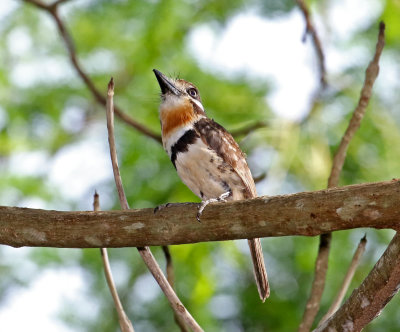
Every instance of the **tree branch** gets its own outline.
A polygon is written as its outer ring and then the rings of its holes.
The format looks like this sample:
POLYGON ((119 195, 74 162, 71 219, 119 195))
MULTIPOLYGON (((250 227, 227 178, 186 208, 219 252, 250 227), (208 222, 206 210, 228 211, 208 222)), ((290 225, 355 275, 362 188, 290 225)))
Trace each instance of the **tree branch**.
POLYGON ((324 315, 319 324, 320 325, 336 312, 341 304, 346 293, 349 287, 350 283, 359 264, 366 247, 367 242, 366 235, 360 240, 360 241, 355 252, 349 268, 345 276, 341 287, 335 299, 332 303, 329 309, 325 315, 324 315))
POLYGON ((363 282, 360 287, 354 290, 350 297, 334 315, 314 331, 316 332, 329 331, 360 331, 370 322, 377 317, 385 306, 399 290, 400 280, 400 234, 397 232, 386 250, 367 277, 363 282))
POLYGON ((105 277, 112 296, 117 313, 118 317, 119 324, 122 332, 134 332, 134 329, 132 323, 126 314, 121 303, 114 281, 112 274, 108 256, 107 248, 100 248, 100 251, 102 259, 105 277))
MULTIPOLYGON (((175 280, 174 270, 172 258, 171 254, 168 246, 162 246, 162 248, 164 255, 166 259, 166 271, 167 279, 172 288, 175 290, 174 284, 175 280)), ((182 319, 182 318, 177 315, 174 312, 174 319, 179 328, 181 332, 187 332, 189 331, 185 323, 182 319)))
POLYGON ((306 24, 306 28, 303 37, 303 41, 305 41, 307 34, 310 34, 312 38, 314 47, 317 55, 319 71, 320 82, 324 88, 326 85, 326 74, 325 61, 325 57, 319 37, 316 29, 313 24, 311 20, 311 16, 308 8, 304 1, 305 0, 296 0, 297 3, 300 9, 303 14, 306 24))
MULTIPOLYGON (((175 315, 179 316, 194 332, 202 332, 202 329, 187 310, 175 293, 172 287, 164 275, 148 246, 141 246, 137 248, 144 262, 164 293, 172 308, 175 315)), ((110 155, 112 163, 114 177, 118 193, 121 206, 123 210, 129 210, 129 206, 124 191, 118 165, 114 134, 114 107, 113 103, 114 89, 114 83, 112 77, 108 85, 106 105, 107 126, 108 132, 108 138, 110 150, 110 155)))
POLYGON ((198 204, 190 203, 174 204, 155 213, 153 209, 142 209, 123 211, 103 211, 94 213, 90 211, 52 211, 11 207, 0 207, 0 243, 16 247, 29 246, 61 247, 72 248, 161 246, 166 245, 253 238, 258 237, 293 236, 293 235, 314 236, 334 231, 364 227, 400 229, 400 210, 397 205, 400 200, 400 179, 384 182, 355 185, 318 191, 278 196, 262 196, 249 200, 210 204, 203 214, 201 223, 196 222, 196 217, 198 204))
MULTIPOLYGON (((70 61, 78 74, 84 82, 96 101, 102 106, 106 106, 106 100, 101 92, 96 87, 94 83, 83 69, 78 60, 74 43, 72 38, 65 25, 58 14, 58 5, 68 0, 60 0, 48 5, 38 0, 22 0, 48 12, 55 22, 62 38, 67 49, 70 61)), ((117 106, 115 106, 115 114, 124 122, 143 134, 161 143, 161 137, 145 126, 139 123, 117 106)))
POLYGON ((308 332, 311 328, 320 307, 320 303, 322 296, 324 290, 328 265, 330 249, 331 239, 332 235, 330 231, 329 233, 321 234, 320 239, 317 256, 315 264, 314 276, 309 297, 307 301, 301 324, 299 326, 298 332, 308 332))
POLYGON ((261 128, 267 128, 271 125, 269 123, 262 121, 258 121, 248 125, 245 127, 230 131, 231 135, 235 137, 240 136, 245 136, 254 131, 261 128))
POLYGON ((367 68, 363 87, 361 91, 359 101, 348 126, 333 160, 331 174, 328 181, 328 187, 338 186, 339 178, 345 160, 349 143, 360 126, 361 121, 364 115, 370 99, 371 98, 373 85, 379 73, 379 60, 385 44, 385 24, 380 21, 378 40, 374 56, 367 68))
POLYGON ((65 2, 71 1, 69 0, 57 0, 55 1, 50 5, 53 6, 57 6, 65 2))
POLYGON ((129 207, 124 190, 118 164, 116 148, 114 130, 114 105, 113 101, 114 91, 114 84, 112 77, 108 85, 106 105, 106 115, 107 123, 108 139, 113 172, 115 182, 119 198, 120 203, 123 210, 128 210, 129 207))
MULTIPOLYGON (((106 281, 113 299, 115 307, 117 312, 119 324, 122 332, 134 332, 133 326, 131 322, 126 314, 124 310, 117 291, 112 274, 111 269, 109 262, 108 253, 106 248, 100 248, 100 250, 106 281)), ((99 196, 96 191, 94 195, 93 206, 93 211, 100 211, 100 205, 99 196)))
MULTIPOLYGON (((379 61, 384 45, 384 37, 385 24, 381 22, 379 28, 378 41, 376 46, 375 55, 367 68, 363 88, 362 88, 358 104, 354 112, 347 129, 336 152, 333 160, 331 172, 328 181, 328 188, 336 187, 339 183, 339 177, 344 164, 349 144, 355 133, 359 127, 369 102, 372 92, 372 88, 379 72, 379 61)), ((302 321, 299 327, 299 332, 304 332, 309 331, 318 312, 325 284, 332 234, 329 233, 321 235, 319 249, 316 261, 314 278, 309 299, 308 299, 302 321)))
POLYGON ((256 183, 260 182, 266 178, 267 177, 267 173, 264 173, 260 174, 260 175, 253 178, 254 182, 256 183))

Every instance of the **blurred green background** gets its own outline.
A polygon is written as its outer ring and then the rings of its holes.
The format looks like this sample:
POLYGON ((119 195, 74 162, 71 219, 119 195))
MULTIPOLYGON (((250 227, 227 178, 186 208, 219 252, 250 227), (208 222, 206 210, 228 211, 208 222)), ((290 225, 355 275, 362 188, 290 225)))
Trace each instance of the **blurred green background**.
MULTIPOLYGON (((395 0, 311 1, 311 7, 326 55, 328 87, 320 90, 315 54, 310 39, 303 45, 304 21, 299 9, 290 1, 128 0, 69 0, 60 7, 60 14, 72 35, 82 67, 105 95, 107 83, 112 75, 116 81, 115 101, 126 113, 158 133, 158 85, 151 70, 156 68, 167 74, 184 78, 198 85, 208 115, 233 132, 262 121, 266 126, 235 137, 247 155, 254 176, 267 175, 256 185, 260 196, 322 189, 326 187, 332 157, 357 103, 366 67, 374 52, 379 20, 385 20, 387 41, 381 61, 381 70, 364 120, 351 144, 341 178, 341 185, 388 180, 398 176, 400 164, 400 111, 400 2, 395 0)), ((90 210, 94 190, 99 191, 102 209, 119 209, 108 154, 104 108, 97 103, 72 66, 53 20, 47 13, 21 1, 6 1, 0 7, 0 205, 65 210, 90 210)), ((299 324, 310 289, 319 238, 286 237, 263 239, 263 244, 272 292, 265 304, 261 304, 254 284, 246 241, 241 241, 174 246, 170 248, 174 259, 177 291, 185 305, 206 331, 294 331, 299 324)), ((117 318, 103 275, 99 250, 36 248, 14 249, 2 246, 0 250, 0 330, 5 331, 24 331, 28 328, 43 331, 119 331, 117 318)), ((199 201, 181 182, 160 144, 116 119, 116 131, 121 171, 131 208, 153 207, 166 202, 199 201)), ((133 248, 109 250, 114 276, 124 305, 136 331, 177 331, 170 308, 133 248)), ((326 288, 319 317, 326 311, 335 295, 360 238, 367 233, 367 249, 349 292, 360 284, 390 241, 394 232, 360 229, 334 233, 326 288)), ((399 298, 395 297, 381 314, 365 331, 400 331, 399 298)), ((160 248, 151 248, 160 264, 165 265, 160 248)))

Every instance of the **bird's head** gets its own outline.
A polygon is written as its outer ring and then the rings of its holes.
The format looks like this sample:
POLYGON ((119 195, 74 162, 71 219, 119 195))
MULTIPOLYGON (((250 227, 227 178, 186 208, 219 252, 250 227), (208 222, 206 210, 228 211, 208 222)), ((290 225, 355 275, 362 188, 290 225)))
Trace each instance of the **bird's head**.
POLYGON ((158 81, 161 91, 160 117, 163 137, 169 135, 176 130, 180 128, 188 125, 196 121, 200 117, 206 116, 205 114, 198 89, 195 85, 182 79, 173 79, 166 76, 156 69, 152 69, 158 81))

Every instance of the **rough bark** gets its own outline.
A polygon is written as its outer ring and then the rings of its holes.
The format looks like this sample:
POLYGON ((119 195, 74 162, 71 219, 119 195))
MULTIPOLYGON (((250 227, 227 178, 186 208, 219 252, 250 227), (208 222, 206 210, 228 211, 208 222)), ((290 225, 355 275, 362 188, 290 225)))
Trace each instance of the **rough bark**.
POLYGON ((397 233, 389 245, 384 253, 359 288, 355 289, 349 298, 332 317, 314 331, 319 332, 325 331, 329 332, 346 331, 351 332, 356 331, 360 331, 370 322, 379 315, 386 305, 399 290, 400 286, 400 234, 397 233))
POLYGON ((155 212, 151 209, 143 209, 124 211, 94 212, 90 211, 67 212, 8 207, 0 207, 0 243, 16 247, 25 246, 66 247, 78 248, 99 247, 138 247, 150 245, 164 245, 264 237, 298 235, 313 236, 334 231, 364 227, 397 229, 400 225, 400 180, 357 185, 311 192, 269 197, 265 196, 245 201, 211 204, 204 211, 201 223, 196 222, 197 204, 193 203, 173 204, 155 212))

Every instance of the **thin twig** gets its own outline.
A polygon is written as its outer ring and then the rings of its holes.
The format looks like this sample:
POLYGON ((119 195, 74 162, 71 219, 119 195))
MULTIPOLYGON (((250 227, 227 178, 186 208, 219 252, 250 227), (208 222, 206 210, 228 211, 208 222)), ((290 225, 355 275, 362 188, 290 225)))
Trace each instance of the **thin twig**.
POLYGON ((100 204, 99 195, 96 190, 93 198, 93 211, 101 211, 100 204))
POLYGON ((319 324, 319 326, 335 313, 338 310, 349 287, 356 270, 361 260, 361 258, 365 250, 367 242, 366 235, 360 240, 360 241, 355 252, 350 265, 337 295, 331 306, 327 312, 322 318, 319 324))
POLYGON ((245 136, 254 131, 261 128, 265 128, 269 127, 269 123, 267 123, 263 121, 257 121, 259 122, 252 123, 245 127, 230 131, 230 132, 234 137, 241 136, 245 136))
POLYGON ((175 282, 174 274, 172 258, 170 253, 169 248, 166 244, 165 246, 162 246, 162 248, 164 255, 166 259, 166 269, 167 279, 172 288, 174 288, 174 280, 175 282))
POLYGON ((309 332, 314 321, 315 317, 318 312, 322 295, 324 289, 326 277, 326 273, 328 268, 328 262, 330 249, 331 237, 331 233, 323 234, 320 236, 320 240, 318 252, 315 265, 314 278, 311 289, 309 298, 308 298, 307 302, 301 323, 298 330, 300 332, 309 332))
MULTIPOLYGON (((241 136, 245 136, 254 131, 261 128, 266 128, 270 126, 270 124, 263 121, 258 121, 247 126, 230 132, 234 137, 241 136)), ((265 172, 258 176, 253 178, 254 182, 257 183, 265 179, 267 175, 265 172)))
POLYGON ((118 161, 116 157, 117 154, 116 149, 114 130, 114 118, 113 114, 114 106, 113 100, 114 90, 114 84, 112 77, 108 85, 106 105, 107 112, 106 113, 107 120, 108 138, 110 150, 110 154, 112 162, 113 172, 118 194, 122 209, 128 211, 129 207, 126 197, 122 183, 122 181, 119 170, 118 161))
MULTIPOLYGON (((171 254, 168 245, 163 245, 162 248, 164 255, 166 259, 166 269, 167 279, 172 288, 175 290, 174 283, 175 280, 173 263, 171 254)), ((185 324, 185 322, 178 316, 174 313, 174 319, 179 328, 180 328, 181 332, 187 332, 189 331, 185 324)))
MULTIPOLYGON (((46 4, 38 0, 22 0, 48 12, 52 17, 56 23, 59 32, 67 49, 70 61, 78 74, 84 82, 96 101, 104 107, 106 104, 106 100, 100 91, 96 87, 94 83, 82 68, 78 60, 76 53, 75 45, 72 38, 65 25, 58 13, 58 5, 69 0, 59 0, 49 5, 46 4)), ((161 143, 161 137, 145 126, 139 123, 127 114, 121 109, 115 105, 114 111, 117 116, 123 121, 141 133, 161 143)))
POLYGON ((356 331, 360 331, 369 323, 378 316, 386 305, 398 292, 400 288, 400 234, 396 233, 394 237, 381 257, 359 287, 355 289, 347 301, 336 311, 334 315, 317 328, 314 332, 345 331, 351 332, 356 331))
POLYGON ((133 329, 132 323, 126 314, 124 310, 118 295, 113 278, 111 271, 111 268, 109 262, 108 253, 106 248, 100 248, 100 251, 102 259, 106 280, 112 296, 116 310, 117 311, 119 324, 122 332, 134 332, 134 327, 133 329))
POLYGON ((55 1, 50 5, 53 6, 57 6, 61 4, 72 0, 57 0, 55 1))
MULTIPOLYGON (((143 260, 154 277, 167 298, 175 314, 182 318, 189 327, 195 332, 202 331, 202 329, 187 310, 178 297, 169 283, 148 247, 139 247, 138 250, 143 260)), ((114 135, 113 120, 113 106, 114 84, 112 77, 108 85, 106 108, 107 114, 107 124, 111 158, 114 176, 122 209, 125 210, 129 209, 126 197, 124 192, 119 170, 118 166, 114 135)))
POLYGON ((32 4, 40 8, 41 9, 46 10, 50 10, 51 5, 48 5, 39 0, 22 0, 24 1, 32 4))
POLYGON ((267 172, 266 174, 265 172, 253 178, 254 182, 256 183, 260 182, 266 178, 267 176, 267 172))
POLYGON ((305 0, 296 0, 299 7, 303 14, 306 24, 306 28, 303 37, 303 42, 305 42, 307 34, 310 34, 312 37, 314 47, 317 55, 319 71, 320 81, 321 84, 324 88, 326 85, 326 76, 325 57, 322 46, 321 42, 316 29, 311 19, 311 16, 308 8, 304 1, 305 0))
MULTIPOLYGON (((134 332, 134 330, 131 322, 127 316, 124 310, 118 295, 117 289, 116 289, 111 270, 108 257, 108 253, 106 248, 100 248, 100 251, 102 259, 106 280, 112 296, 117 313, 120 326, 122 332, 134 332)), ((93 203, 93 207, 94 211, 100 211, 100 207, 99 196, 97 192, 95 192, 94 197, 93 203)))
POLYGON ((364 115, 370 99, 371 98, 373 85, 379 73, 379 60, 385 44, 385 24, 381 21, 379 28, 378 43, 377 41, 375 54, 367 69, 364 84, 360 96, 359 101, 348 126, 333 160, 331 172, 328 182, 328 187, 333 187, 338 185, 340 173, 343 167, 347 152, 348 146, 355 133, 359 127, 362 119, 364 115))
MULTIPOLYGON (((363 87, 360 96, 358 104, 355 110, 333 160, 331 172, 328 181, 328 188, 330 188, 338 186, 340 174, 344 164, 349 144, 355 133, 359 127, 369 102, 372 92, 373 85, 379 73, 379 61, 385 42, 385 37, 384 33, 385 29, 385 25, 381 21, 379 29, 378 39, 374 56, 367 68, 363 87)), ((315 273, 310 296, 307 302, 302 322, 299 327, 299 332, 309 331, 318 312, 325 284, 327 268, 328 268, 329 249, 332 236, 331 233, 321 235, 320 240, 320 246, 316 262, 315 273)))

